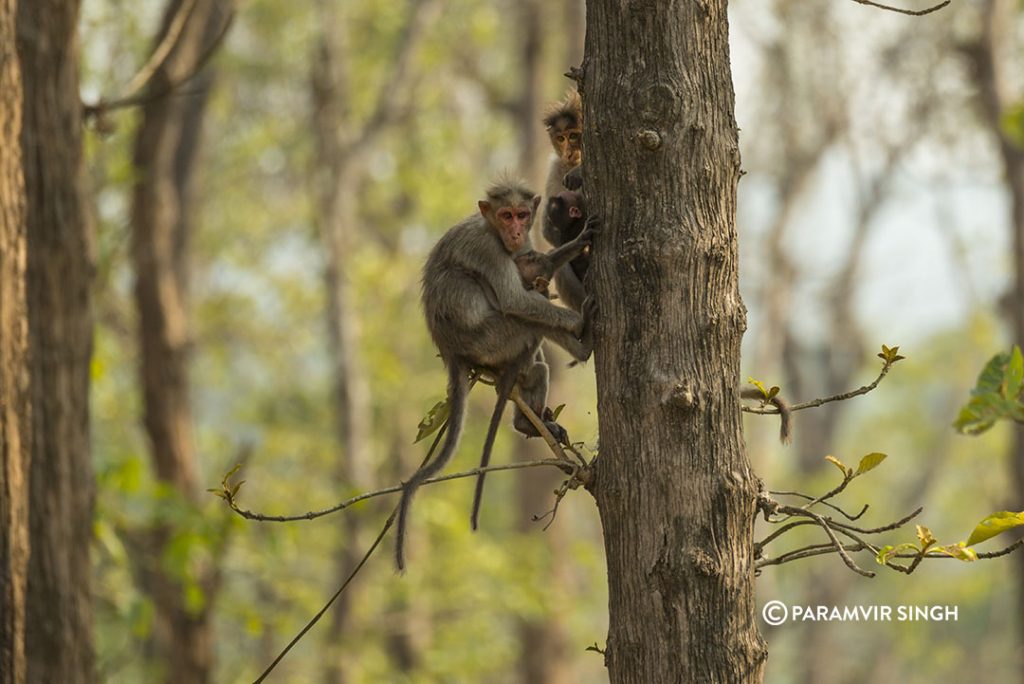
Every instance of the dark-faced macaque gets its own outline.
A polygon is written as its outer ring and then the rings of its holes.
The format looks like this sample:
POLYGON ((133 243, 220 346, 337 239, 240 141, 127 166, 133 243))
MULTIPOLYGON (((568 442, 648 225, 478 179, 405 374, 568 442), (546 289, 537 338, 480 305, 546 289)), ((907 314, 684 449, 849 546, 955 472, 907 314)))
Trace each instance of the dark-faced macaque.
MULTIPOLYGON (((399 507, 396 561, 399 569, 404 567, 403 548, 411 500, 420 484, 439 473, 455 451, 463 426, 471 370, 481 370, 496 380, 497 398, 481 457, 481 467, 486 467, 506 401, 517 383, 525 404, 538 416, 545 416, 549 370, 539 345, 545 338, 566 349, 576 360, 583 361, 591 355, 593 305, 583 306, 583 313, 552 304, 544 294, 525 288, 513 255, 532 249, 529 234, 541 198, 518 181, 500 180, 487 191, 487 198, 478 203, 479 212, 452 226, 431 251, 423 271, 422 302, 428 327, 448 373, 448 428, 439 453, 405 482, 399 507)), ((526 436, 536 436, 539 432, 517 407, 513 426, 526 436)), ((482 473, 477 480, 472 523, 476 529, 484 479, 482 473)), ((568 439, 565 430, 554 421, 545 421, 545 427, 560 441, 568 439)))
MULTIPOLYGON (((547 253, 530 250, 516 254, 514 260, 523 282, 524 287, 542 293, 550 299, 554 297, 548 292, 548 285, 564 265, 581 262, 584 274, 589 256, 589 248, 594 235, 597 231, 597 221, 583 219, 578 194, 566 192, 549 201, 549 209, 555 204, 555 210, 560 216, 569 214, 565 209, 565 202, 572 204, 571 211, 581 219, 572 236, 567 238, 563 244, 547 253)), ((581 311, 583 303, 581 299, 573 308, 581 311)))
MULTIPOLYGON (((581 192, 570 190, 563 190, 548 198, 545 214, 544 236, 550 243, 558 248, 572 244, 585 232, 586 227, 592 225, 593 221, 588 219, 581 192)), ((587 296, 584 286, 584 279, 589 268, 590 258, 589 250, 585 249, 575 257, 566 265, 555 272, 554 280, 559 296, 564 303, 575 310, 580 311, 587 296)))

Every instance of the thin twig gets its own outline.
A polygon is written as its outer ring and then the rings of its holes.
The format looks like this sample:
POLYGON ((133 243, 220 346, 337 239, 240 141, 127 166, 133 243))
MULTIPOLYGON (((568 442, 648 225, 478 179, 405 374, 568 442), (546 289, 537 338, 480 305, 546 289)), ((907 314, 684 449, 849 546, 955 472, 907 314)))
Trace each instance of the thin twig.
POLYGON ((557 458, 566 462, 571 462, 562 447, 554 437, 543 422, 523 399, 517 385, 512 390, 510 397, 524 415, 537 431, 557 458))
POLYGON ((864 570, 855 563, 835 534, 831 526, 827 523, 823 517, 805 508, 796 508, 785 506, 780 506, 780 511, 784 513, 789 513, 792 515, 804 515, 812 518, 826 533, 845 564, 852 570, 865 577, 874 577, 876 573, 864 570))
POLYGON ((950 4, 952 0, 946 0, 929 8, 922 10, 911 10, 899 8, 875 2, 872 0, 852 0, 856 3, 881 9, 907 15, 916 16, 923 16, 939 10, 950 4))
POLYGON ((378 536, 359 562, 340 587, 321 609, 299 632, 278 655, 262 674, 255 680, 253 684, 261 684, 277 665, 302 638, 322 617, 338 597, 342 594, 379 546, 394 522, 398 510, 397 506, 386 521, 378 536))
MULTIPOLYGON (((818 407, 827 403, 846 400, 865 394, 875 389, 888 372, 893 363, 885 362, 880 373, 873 382, 858 389, 824 398, 818 398, 790 406, 789 410, 793 412, 809 408, 818 407)), ((742 410, 748 413, 763 415, 772 415, 780 413, 779 409, 775 406, 755 407, 743 405, 742 410)))
MULTIPOLYGON (((316 519, 342 510, 362 501, 384 495, 402 492, 404 486, 400 484, 360 494, 337 504, 329 508, 296 515, 268 515, 240 508, 232 499, 227 504, 238 514, 246 519, 263 522, 290 522, 316 519)), ((482 473, 545 466, 552 466, 570 474, 575 466, 569 462, 556 459, 542 459, 538 460, 490 466, 436 477, 423 481, 423 485, 476 476, 482 473)))
MULTIPOLYGON (((854 521, 862 517, 869 507, 869 504, 864 504, 863 508, 855 515, 851 515, 836 505, 826 502, 820 502, 824 505, 838 512, 849 520, 854 521)), ((789 496, 794 496, 806 499, 813 502, 814 497, 800 492, 792 491, 770 491, 769 493, 773 495, 780 496, 784 495, 789 496)))

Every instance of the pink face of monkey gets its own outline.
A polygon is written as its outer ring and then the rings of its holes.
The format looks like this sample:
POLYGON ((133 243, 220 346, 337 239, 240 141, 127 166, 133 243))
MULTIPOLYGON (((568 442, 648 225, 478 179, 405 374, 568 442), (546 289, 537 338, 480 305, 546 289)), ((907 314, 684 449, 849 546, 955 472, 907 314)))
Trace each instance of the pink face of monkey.
POLYGON ((511 254, 519 251, 526 245, 535 213, 541 197, 537 196, 526 202, 494 208, 490 202, 482 200, 478 203, 481 214, 498 234, 506 250, 511 254))

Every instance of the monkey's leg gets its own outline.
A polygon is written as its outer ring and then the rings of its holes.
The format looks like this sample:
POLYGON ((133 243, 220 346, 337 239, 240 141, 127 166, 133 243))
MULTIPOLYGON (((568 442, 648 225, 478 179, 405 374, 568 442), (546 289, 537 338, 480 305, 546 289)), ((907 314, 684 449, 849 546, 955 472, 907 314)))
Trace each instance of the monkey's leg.
POLYGON ((566 265, 556 271, 554 281, 560 298, 567 306, 578 312, 580 312, 587 295, 583 284, 569 265, 566 265))
POLYGON ((578 362, 586 362, 593 352, 593 333, 594 319, 597 307, 595 301, 592 297, 587 297, 580 306, 583 310, 583 324, 579 338, 562 330, 552 329, 544 331, 545 338, 563 348, 578 362))
MULTIPOLYGON (((542 350, 538 349, 533 360, 519 375, 518 383, 523 400, 537 416, 543 419, 544 409, 546 405, 549 381, 549 368, 546 362, 542 350)), ((540 436, 538 432, 523 413, 516 406, 514 421, 514 426, 516 430, 528 437, 540 436)), ((557 441, 564 444, 568 444, 568 434, 556 421, 542 421, 557 441)))

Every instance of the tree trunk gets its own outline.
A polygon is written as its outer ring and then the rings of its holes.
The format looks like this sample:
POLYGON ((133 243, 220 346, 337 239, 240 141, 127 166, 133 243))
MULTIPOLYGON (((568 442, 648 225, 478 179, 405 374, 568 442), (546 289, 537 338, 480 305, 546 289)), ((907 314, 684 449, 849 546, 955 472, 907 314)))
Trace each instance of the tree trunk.
POLYGON ((20 145, 23 93, 15 42, 15 0, 1 0, 0 5, 0 149, 5 150, 0 156, 0 671, 11 684, 26 683, 25 638, 26 587, 29 552, 29 504, 28 475, 31 453, 31 409, 28 372, 28 317, 26 297, 27 236, 24 178, 20 145))
MULTIPOLYGON (((981 34, 976 44, 968 48, 978 85, 980 104, 986 122, 995 138, 1003 165, 1005 187, 1010 197, 1011 260, 1013 272, 1010 290, 1004 298, 1013 343, 1024 347, 1024 149, 1006 133, 1004 118, 1017 101, 1017 96, 1009 91, 1012 81, 1003 60, 1016 56, 1014 47, 1016 3, 1005 0, 988 0, 982 5, 981 34)), ((1014 424, 1011 433, 1010 465, 1017 501, 1024 492, 1024 427, 1014 424)), ((1024 557, 1019 554, 1015 561, 1021 569, 1017 583, 1019 640, 1024 643, 1024 557)))
MULTIPOLYGON (((198 496, 198 468, 193 438, 188 376, 190 345, 188 298, 189 257, 195 165, 211 79, 202 75, 189 82, 187 96, 177 91, 144 104, 143 117, 135 142, 134 163, 138 173, 132 205, 132 256, 136 273, 135 296, 139 314, 140 376, 144 396, 145 426, 149 437, 153 466, 158 480, 172 486, 184 500, 195 502, 198 496)), ((209 682, 213 663, 210 611, 216 584, 212 567, 199 581, 207 592, 204 607, 197 611, 186 606, 183 584, 163 569, 160 560, 173 532, 167 525, 151 530, 137 560, 145 566, 143 575, 156 609, 155 635, 167 682, 178 684, 209 682)), ((197 1, 166 64, 155 72, 151 86, 156 91, 170 89, 172 80, 193 72, 227 19, 227 6, 214 0, 197 1)), ((158 45, 184 4, 182 0, 171 0, 166 8, 158 45)))
MULTIPOLYGON (((321 34, 313 65, 312 89, 313 125, 317 151, 314 171, 317 217, 326 259, 324 279, 327 296, 326 320, 328 335, 328 352, 331 360, 335 432, 340 449, 333 476, 339 490, 369 486, 367 448, 370 430, 368 388, 358 351, 359 325, 350 296, 350 257, 355 247, 357 169, 355 160, 343 141, 352 131, 340 130, 346 123, 349 94, 344 61, 346 46, 344 28, 339 26, 331 3, 327 0, 320 5, 321 34)), ((345 636, 351 628, 351 595, 346 591, 332 606, 324 680, 329 684, 344 684, 352 652, 341 653, 345 636)), ((341 516, 334 583, 340 584, 351 574, 361 556, 358 540, 360 515, 341 516)))
POLYGON ((25 635, 28 682, 69 684, 94 681, 89 551, 94 487, 90 464, 88 398, 92 332, 91 294, 93 238, 82 197, 82 136, 76 37, 77 1, 36 0, 20 3, 17 12, 17 42, 24 99, 22 114, 21 151, 26 199, 29 378, 32 417, 30 487, 30 548, 25 635))
POLYGON ((739 295, 735 205, 740 162, 730 68, 726 0, 645 4, 592 0, 587 5, 588 24, 583 73, 585 173, 589 203, 604 220, 594 254, 594 287, 599 307, 596 359, 601 452, 592 486, 602 519, 609 576, 609 632, 605 656, 611 682, 761 682, 767 651, 755 625, 752 531, 759 483, 745 455, 738 395, 741 339, 746 312, 739 295))

